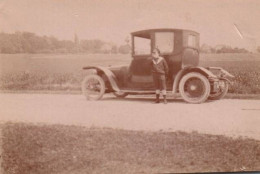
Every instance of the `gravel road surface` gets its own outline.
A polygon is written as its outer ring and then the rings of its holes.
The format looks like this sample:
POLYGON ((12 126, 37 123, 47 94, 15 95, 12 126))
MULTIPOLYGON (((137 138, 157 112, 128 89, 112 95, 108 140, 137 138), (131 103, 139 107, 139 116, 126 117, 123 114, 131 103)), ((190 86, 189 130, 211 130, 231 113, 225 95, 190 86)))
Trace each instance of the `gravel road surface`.
POLYGON ((189 132, 194 131, 201 133, 224 135, 237 137, 244 136, 260 140, 260 100, 248 100, 226 99, 215 101, 211 101, 201 104, 188 104, 180 99, 170 99, 168 104, 153 104, 153 98, 149 97, 128 97, 124 99, 118 99, 111 95, 105 95, 104 99, 100 101, 87 101, 83 95, 49 94, 22 94, 0 93, 0 121, 5 122, 7 121, 18 122, 43 123, 58 124, 81 125, 89 127, 106 127, 133 130, 150 130, 155 131, 159 130, 168 131, 175 131, 177 130, 189 132))

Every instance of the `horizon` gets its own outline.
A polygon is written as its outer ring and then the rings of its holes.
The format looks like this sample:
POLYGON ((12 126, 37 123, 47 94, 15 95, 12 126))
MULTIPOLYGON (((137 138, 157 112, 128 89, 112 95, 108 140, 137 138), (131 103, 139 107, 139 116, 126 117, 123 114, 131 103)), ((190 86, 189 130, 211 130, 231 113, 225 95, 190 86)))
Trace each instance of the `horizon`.
MULTIPOLYGON (((39 34, 28 31, 16 31, 14 32, 9 32, 11 33, 6 32, 2 32, 0 33, 9 34, 15 34, 16 32, 21 33, 31 33, 37 35, 35 36, 44 37, 53 37, 57 39, 59 40, 57 41, 70 41, 74 42, 74 38, 70 39, 61 39, 53 35, 39 35, 39 34)), ((211 45, 207 43, 201 43, 200 41, 200 47, 201 47, 205 44, 207 46, 209 46, 213 48, 220 46, 224 46, 234 48, 232 49, 236 48, 241 49, 245 48, 246 49, 245 47, 239 47, 226 44, 220 43, 215 45, 211 45)), ((109 44, 119 46, 127 44, 126 42, 122 42, 121 45, 116 43, 110 42, 108 42, 104 40, 102 40, 98 38, 90 39, 86 39, 82 38, 82 39, 78 37, 77 39, 80 41, 87 40, 87 41, 94 40, 99 40, 103 42, 105 44, 109 44)), ((260 48, 260 45, 259 46, 260 48)))
POLYGON ((179 0, 170 1, 170 0, 161 1, 157 0, 145 0, 141 1, 137 0, 128 1, 116 0, 103 1, 99 0, 95 1, 87 0, 38 0, 40 1, 28 0, 19 1, 15 0, 0 0, 0 32, 11 33, 18 31, 32 32, 40 36, 53 36, 61 40, 73 40, 75 32, 80 40, 89 40, 98 39, 104 41, 122 45, 131 32, 145 29, 156 28, 176 28, 193 30, 200 33, 200 44, 206 44, 211 46, 222 45, 228 45, 232 47, 245 48, 251 50, 256 49, 260 44, 260 1, 256 0, 250 0, 246 1, 240 0, 221 0, 223 1, 213 0, 209 1, 205 0, 196 0, 198 1, 187 0, 183 1, 179 0))

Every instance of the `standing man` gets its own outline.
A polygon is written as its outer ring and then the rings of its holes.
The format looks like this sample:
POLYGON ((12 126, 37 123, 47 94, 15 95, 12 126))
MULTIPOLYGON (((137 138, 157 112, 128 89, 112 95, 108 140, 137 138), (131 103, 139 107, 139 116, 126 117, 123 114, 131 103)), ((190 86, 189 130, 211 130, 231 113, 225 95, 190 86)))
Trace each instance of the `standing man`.
POLYGON ((164 104, 167 104, 166 93, 166 77, 168 73, 168 67, 167 63, 164 58, 160 56, 160 50, 157 48, 155 48, 152 53, 152 71, 154 83, 156 91, 156 99, 155 103, 159 103, 161 101, 159 100, 160 94, 160 89, 162 92, 164 100, 164 104))

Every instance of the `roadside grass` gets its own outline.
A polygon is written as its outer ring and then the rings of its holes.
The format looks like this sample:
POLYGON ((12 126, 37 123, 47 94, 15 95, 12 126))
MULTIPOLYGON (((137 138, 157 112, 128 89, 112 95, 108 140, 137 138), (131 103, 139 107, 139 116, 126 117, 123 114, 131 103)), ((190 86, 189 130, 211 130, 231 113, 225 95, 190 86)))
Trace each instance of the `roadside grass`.
POLYGON ((194 132, 190 133, 180 132, 165 132, 161 131, 155 132, 133 131, 104 128, 89 128, 77 126, 51 125, 20 123, 6 123, 1 125, 2 133, 2 166, 6 174, 59 174, 106 173, 164 173, 177 172, 181 173, 190 172, 224 172, 240 171, 244 170, 249 171, 260 171, 260 142, 254 139, 242 138, 232 138, 219 135, 213 135, 201 134, 194 132))
MULTIPOLYGON (((129 66, 131 59, 130 55, 107 55, 102 55, 19 55, 0 55, 0 65, 2 65, 2 69, 0 72, 0 90, 62 90, 66 91, 73 90, 80 90, 82 80, 83 80, 87 73, 86 71, 82 70, 82 67, 89 65, 115 66, 123 64, 129 66)), ((208 67, 209 66, 222 67, 235 76, 233 83, 229 90, 229 93, 236 94, 260 94, 260 54, 202 54, 201 57, 200 66, 208 67)))
POLYGON ((51 73, 45 72, 37 73, 39 72, 34 73, 22 72, 21 73, 17 73, 5 74, 0 77, 0 81, 3 82, 0 85, 0 89, 5 90, 78 90, 78 92, 81 88, 81 83, 85 75, 83 72, 74 74, 72 73, 51 73))

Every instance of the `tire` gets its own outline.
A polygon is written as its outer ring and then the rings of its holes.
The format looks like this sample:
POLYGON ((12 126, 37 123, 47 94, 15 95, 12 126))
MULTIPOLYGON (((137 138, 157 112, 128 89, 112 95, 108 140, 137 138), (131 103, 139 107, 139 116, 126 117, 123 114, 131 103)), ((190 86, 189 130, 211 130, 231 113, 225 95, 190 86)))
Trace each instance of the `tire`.
POLYGON ((192 72, 183 76, 181 80, 180 81, 179 87, 179 91, 182 97, 186 102, 190 103, 197 104, 205 102, 208 98, 210 93, 210 84, 207 78, 201 74, 196 72, 192 72))
POLYGON ((227 81, 223 80, 221 80, 223 83, 223 85, 219 92, 211 94, 210 94, 208 99, 213 100, 217 100, 221 99, 227 94, 229 87, 229 85, 227 81))
POLYGON ((129 93, 121 92, 113 92, 114 95, 118 98, 125 98, 128 94, 129 93))
POLYGON ((82 83, 82 92, 85 96, 87 100, 100 100, 103 96, 105 92, 105 84, 103 79, 99 76, 95 74, 90 75, 86 76, 82 83))

